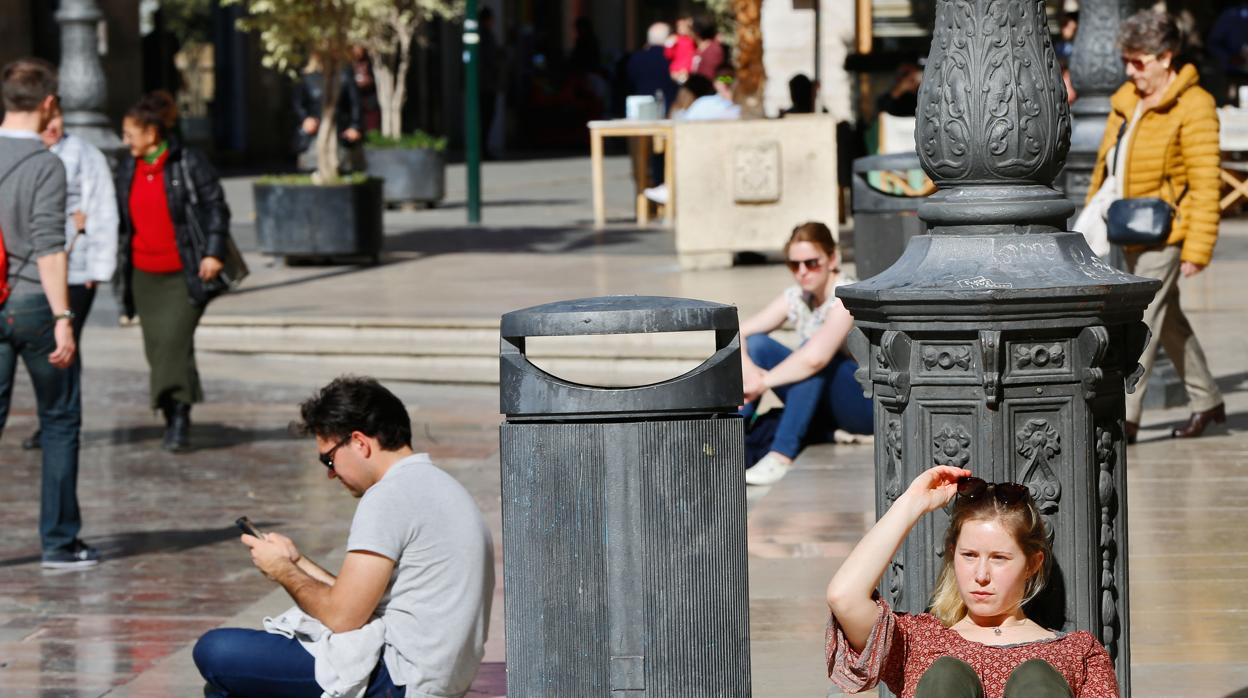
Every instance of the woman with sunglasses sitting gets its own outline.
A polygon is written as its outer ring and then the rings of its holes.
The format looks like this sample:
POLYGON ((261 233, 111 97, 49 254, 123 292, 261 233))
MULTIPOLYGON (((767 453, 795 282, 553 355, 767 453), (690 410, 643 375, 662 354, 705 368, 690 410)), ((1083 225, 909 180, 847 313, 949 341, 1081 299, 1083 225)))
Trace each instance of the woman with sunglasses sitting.
POLYGON ((747 484, 770 485, 782 478, 805 444, 831 440, 836 430, 861 435, 873 433, 872 404, 853 377, 858 366, 845 350, 845 342, 854 321, 833 291, 841 281, 836 243, 827 225, 810 221, 796 227, 784 249, 787 264, 796 281, 758 313, 741 323, 741 336, 745 338, 742 356, 745 406, 741 413, 753 421, 759 398, 771 389, 785 405, 763 457, 745 472, 747 484), (767 335, 788 322, 795 327, 800 347, 794 350, 767 335))
POLYGON ((858 544, 829 583, 827 596, 832 615, 827 631, 826 656, 829 677, 848 694, 867 690, 882 681, 900 698, 1057 698, 1117 698, 1118 692, 1112 660, 1097 638, 1085 631, 1063 633, 1044 628, 1027 617, 1023 607, 1044 588, 1052 553, 1043 520, 1026 486, 1013 483, 987 483, 961 468, 939 466, 921 473, 858 544), (873 592, 902 541, 921 517, 944 506, 957 496, 944 542, 943 564, 927 614, 896 613, 873 592))

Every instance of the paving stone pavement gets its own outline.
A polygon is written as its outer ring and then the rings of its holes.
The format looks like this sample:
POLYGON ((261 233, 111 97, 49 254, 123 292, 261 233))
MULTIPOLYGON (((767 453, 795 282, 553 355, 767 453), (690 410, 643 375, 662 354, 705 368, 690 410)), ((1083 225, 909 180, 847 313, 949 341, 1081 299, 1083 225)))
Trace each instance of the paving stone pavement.
MULTIPOLYGON (((253 357, 205 356, 200 360, 209 400, 194 411, 196 451, 175 457, 159 451, 160 428, 146 405, 146 377, 138 329, 115 326, 115 308, 103 297, 85 336, 85 414, 80 483, 86 539, 102 548, 108 559, 95 570, 64 573, 43 572, 37 564, 38 456, 16 445, 35 425, 29 386, 22 378, 0 450, 7 481, 0 493, 0 520, 10 533, 0 541, 0 696, 197 696, 199 686, 188 648, 202 631, 225 624, 257 625, 264 614, 282 610, 290 602, 251 567, 231 522, 240 514, 292 536, 311 557, 333 562, 340 554, 355 502, 322 474, 312 444, 286 435, 297 403, 334 374, 312 362, 289 366, 253 357)), ((1165 439, 1169 427, 1187 415, 1183 408, 1146 414, 1141 443, 1129 450, 1130 558, 1134 695, 1147 698, 1248 696, 1248 510, 1248 397, 1244 356, 1248 356, 1248 223, 1227 220, 1214 264, 1204 274, 1183 282, 1184 302, 1227 396, 1230 427, 1190 443, 1165 439)), ((256 286, 299 278, 300 282, 225 299, 209 312, 317 313, 322 304, 345 316, 401 317, 447 310, 485 318, 533 302, 609 292, 661 292, 738 302, 745 313, 783 286, 786 272, 776 265, 684 274, 676 267, 667 232, 615 227, 634 242, 625 251, 577 222, 590 211, 584 161, 517 165, 486 179, 486 196, 507 194, 516 226, 487 231, 488 246, 469 244, 481 231, 454 227, 456 192, 445 210, 388 213, 388 227, 435 244, 464 246, 454 253, 410 256, 379 269, 259 267, 256 286), (553 208, 546 226, 565 230, 554 244, 531 219, 553 208), (544 184, 521 186, 535 172, 549 178, 544 184)), ((823 672, 824 584, 873 519, 870 446, 821 446, 808 449, 790 475, 772 488, 751 491, 749 527, 754 696, 835 696, 823 672)), ((417 443, 470 488, 500 542, 496 389, 393 383, 413 415, 417 443)), ((474 696, 502 696, 505 686, 500 583, 486 659, 474 696)), ((245 181, 231 181, 240 239, 246 234, 245 181)), ((611 199, 615 216, 628 206, 616 187, 611 199)), ((612 177, 623 179, 618 159, 612 177)))

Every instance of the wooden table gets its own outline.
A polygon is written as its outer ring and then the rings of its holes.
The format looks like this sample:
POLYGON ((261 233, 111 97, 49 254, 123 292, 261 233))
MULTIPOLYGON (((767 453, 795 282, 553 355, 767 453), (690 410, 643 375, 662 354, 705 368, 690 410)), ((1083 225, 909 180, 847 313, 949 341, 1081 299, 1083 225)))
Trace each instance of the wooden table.
POLYGON ((664 176, 668 191, 668 204, 662 207, 662 213, 669 222, 674 219, 674 165, 673 124, 671 120, 657 120, 647 121, 618 119, 590 121, 588 125, 591 137, 591 159, 594 217, 595 227, 604 227, 606 222, 603 164, 603 139, 609 137, 628 137, 639 139, 639 147, 632 148, 636 212, 638 223, 648 224, 650 220, 650 202, 645 198, 644 191, 649 185, 649 158, 652 153, 662 153, 664 157, 664 176))

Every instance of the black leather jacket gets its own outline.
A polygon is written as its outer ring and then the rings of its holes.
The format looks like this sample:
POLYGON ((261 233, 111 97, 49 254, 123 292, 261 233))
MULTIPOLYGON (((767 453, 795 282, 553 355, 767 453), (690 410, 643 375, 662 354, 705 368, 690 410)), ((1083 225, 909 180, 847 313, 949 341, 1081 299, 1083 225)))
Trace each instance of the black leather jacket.
MULTIPOLYGON (((200 259, 191 243, 191 229, 187 219, 189 197, 187 186, 193 186, 198 199, 197 215, 200 227, 207 241, 203 255, 225 259, 229 233, 230 213, 218 175, 206 157, 197 150, 184 147, 170 138, 168 157, 164 166, 167 204, 175 229, 175 236, 192 303, 203 306, 224 289, 205 285, 198 277, 200 259)), ((126 156, 120 164, 116 176, 116 188, 120 218, 117 275, 114 287, 125 315, 130 318, 135 315, 131 280, 133 269, 131 245, 134 233, 129 203, 131 187, 136 167, 134 157, 126 156)))
MULTIPOLYGON (((292 146, 296 154, 304 152, 311 144, 315 138, 315 134, 308 134, 302 131, 302 123, 305 118, 312 117, 320 121, 322 114, 322 103, 324 92, 324 77, 321 72, 303 73, 294 88, 292 106, 296 119, 294 136, 292 146)), ((336 105, 336 126, 341 140, 341 133, 349 128, 363 131, 361 96, 350 68, 343 68, 339 80, 339 93, 336 105)))

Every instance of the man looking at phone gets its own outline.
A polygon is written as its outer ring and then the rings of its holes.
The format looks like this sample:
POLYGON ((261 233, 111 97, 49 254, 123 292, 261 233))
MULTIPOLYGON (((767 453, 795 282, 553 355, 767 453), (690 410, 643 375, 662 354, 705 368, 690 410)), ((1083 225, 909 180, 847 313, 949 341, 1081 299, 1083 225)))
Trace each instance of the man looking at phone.
POLYGON ((348 536, 346 558, 336 577, 301 554, 289 538, 273 532, 241 536, 257 568, 284 587, 298 605, 276 619, 265 619, 266 630, 216 629, 199 638, 193 659, 207 682, 207 696, 318 696, 323 691, 338 695, 398 695, 403 686, 408 697, 459 696, 468 690, 483 655, 494 585, 492 538, 474 501, 457 481, 411 447, 411 423, 402 401, 371 378, 339 377, 301 405, 300 431, 315 438, 321 463, 359 502, 348 536))

